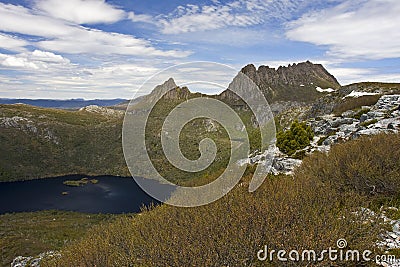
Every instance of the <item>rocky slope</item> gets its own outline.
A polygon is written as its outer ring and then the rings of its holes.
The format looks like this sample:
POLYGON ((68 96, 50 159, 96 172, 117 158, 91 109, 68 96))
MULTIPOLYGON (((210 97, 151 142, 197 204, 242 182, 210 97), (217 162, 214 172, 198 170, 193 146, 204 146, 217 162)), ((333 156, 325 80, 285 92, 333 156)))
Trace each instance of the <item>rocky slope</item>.
POLYGON ((343 86, 334 92, 325 95, 314 101, 306 115, 308 117, 315 117, 333 113, 339 113, 345 110, 357 108, 363 105, 370 105, 375 104, 381 95, 390 94, 400 94, 400 83, 389 83, 367 82, 362 82, 343 86))
MULTIPOLYGON (((314 64, 309 61, 304 62, 287 66, 281 66, 277 69, 266 66, 261 66, 257 69, 252 63, 242 68, 241 72, 248 76, 260 89, 263 93, 271 106, 271 109, 276 115, 294 106, 303 106, 307 105, 318 98, 328 93, 340 88, 340 85, 334 76, 329 73, 321 64, 314 64)), ((231 101, 238 101, 238 97, 228 90, 220 94, 221 99, 227 99, 231 101)))

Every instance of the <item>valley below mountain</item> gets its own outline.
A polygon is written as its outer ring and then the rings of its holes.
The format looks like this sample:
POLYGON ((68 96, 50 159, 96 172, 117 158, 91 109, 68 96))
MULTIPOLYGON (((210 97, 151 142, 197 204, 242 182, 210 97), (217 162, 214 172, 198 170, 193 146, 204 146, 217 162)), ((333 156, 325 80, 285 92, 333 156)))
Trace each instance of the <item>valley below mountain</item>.
MULTIPOLYGON (((161 141, 161 128, 166 117, 175 107, 191 99, 206 97, 224 102, 236 112, 245 126, 244 131, 250 138, 250 154, 235 163, 247 168, 238 186, 218 201, 198 208, 182 208, 165 205, 144 207, 140 214, 103 216, 83 219, 84 215, 74 214, 84 225, 77 231, 65 238, 56 236, 57 245, 43 242, 39 249, 31 239, 25 244, 22 239, 2 229, 0 237, 1 250, 7 250, 7 259, 2 263, 9 265, 14 258, 13 266, 28 266, 34 261, 43 266, 89 266, 200 266, 205 262, 210 266, 258 266, 257 251, 267 244, 273 248, 323 248, 335 245, 338 238, 346 238, 353 249, 370 249, 375 253, 387 253, 400 255, 400 166, 399 162, 400 100, 400 83, 364 82, 342 86, 323 66, 309 61, 275 69, 265 66, 246 65, 240 72, 250 78, 259 88, 269 103, 277 142, 263 149, 261 144, 259 126, 249 106, 228 88, 216 96, 191 92, 190 88, 177 85, 172 77, 156 87, 151 93, 132 102, 104 107, 89 105, 76 110, 67 110, 44 108, 22 104, 0 105, 0 181, 5 182, 45 178, 73 174, 130 177, 132 170, 139 170, 133 175, 152 179, 139 169, 143 159, 138 157, 130 172, 125 161, 122 146, 122 128, 125 113, 133 118, 142 116, 154 99, 161 98, 151 111, 146 127, 146 148, 153 165, 168 181, 185 186, 201 186, 215 180, 225 169, 229 160, 231 145, 227 131, 213 119, 201 118, 190 121, 181 130, 179 144, 184 156, 193 161, 200 157, 199 142, 210 137, 217 146, 215 161, 205 170, 195 173, 180 170, 170 163, 164 153, 161 141), (258 190, 249 194, 248 188, 256 167, 269 161, 271 165, 267 178, 258 190), (23 246, 35 246, 30 254, 23 246), (10 252, 10 243, 15 243, 15 252, 10 252)), ((21 217, 37 216, 45 221, 52 216, 47 211, 34 214, 12 214, 0 215, 2 223, 10 230, 13 222, 21 223, 21 217)), ((63 215, 54 211, 54 220, 63 220, 63 215)), ((66 221, 59 229, 70 229, 70 222, 66 221)), ((314 266, 326 266, 326 262, 319 262, 314 266)), ((348 262, 340 262, 345 266, 353 266, 348 262)))

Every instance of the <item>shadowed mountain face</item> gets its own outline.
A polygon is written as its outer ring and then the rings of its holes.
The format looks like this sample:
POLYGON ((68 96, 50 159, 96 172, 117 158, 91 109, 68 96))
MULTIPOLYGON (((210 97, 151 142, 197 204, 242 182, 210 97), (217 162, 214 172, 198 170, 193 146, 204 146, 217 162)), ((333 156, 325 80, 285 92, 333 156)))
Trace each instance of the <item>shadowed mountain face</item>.
MULTIPOLYGON (((278 101, 287 101, 310 102, 325 94, 323 92, 319 92, 317 88, 325 89, 329 88, 336 89, 340 88, 340 85, 334 76, 329 73, 321 64, 314 64, 309 61, 291 65, 286 67, 272 68, 265 66, 261 66, 257 69, 252 63, 242 68, 241 72, 248 76, 251 80, 255 82, 262 91, 269 102, 272 103, 278 101)), ((229 91, 224 91, 220 97, 224 99, 237 100, 237 97, 229 91)))

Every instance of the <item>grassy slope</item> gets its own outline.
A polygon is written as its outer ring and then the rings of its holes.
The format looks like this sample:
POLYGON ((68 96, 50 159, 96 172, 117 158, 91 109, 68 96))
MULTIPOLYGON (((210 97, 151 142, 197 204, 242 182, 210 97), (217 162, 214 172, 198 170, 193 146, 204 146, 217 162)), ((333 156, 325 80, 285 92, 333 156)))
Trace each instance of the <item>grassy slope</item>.
POLYGON ((37 255, 40 253, 51 250, 57 250, 75 240, 80 238, 86 234, 87 230, 97 224, 111 220, 115 216, 109 215, 90 215, 73 212, 57 211, 41 211, 43 212, 23 213, 0 215, 0 244, 1 258, 0 266, 10 266, 11 261, 17 256, 28 256, 37 255))
POLYGON ((25 118, 29 121, 20 121, 17 126, 11 127, 0 126, 0 181, 29 179, 76 173, 95 174, 125 175, 129 174, 122 154, 121 139, 122 118, 108 117, 99 114, 77 111, 70 111, 40 108, 24 105, 0 105, 0 118, 12 118, 16 116, 25 118))

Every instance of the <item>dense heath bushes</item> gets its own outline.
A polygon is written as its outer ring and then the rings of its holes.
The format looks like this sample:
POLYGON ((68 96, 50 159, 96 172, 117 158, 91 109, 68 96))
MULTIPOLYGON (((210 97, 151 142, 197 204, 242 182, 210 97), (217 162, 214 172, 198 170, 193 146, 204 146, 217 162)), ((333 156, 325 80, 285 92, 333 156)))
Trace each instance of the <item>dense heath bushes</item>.
MULTIPOLYGON (((268 177, 261 187, 253 193, 249 193, 247 187, 250 175, 246 176, 242 185, 236 187, 223 198, 209 205, 195 208, 180 208, 164 205, 147 210, 137 215, 120 218, 112 223, 95 227, 80 241, 65 248, 60 259, 49 259, 43 266, 266 266, 282 266, 283 262, 259 262, 256 257, 257 251, 267 244, 271 249, 301 250, 306 249, 321 250, 330 246, 334 247, 338 238, 345 238, 351 249, 363 249, 378 250, 373 245, 382 229, 383 225, 361 218, 353 212, 369 206, 372 200, 385 198, 393 206, 400 193, 400 142, 399 135, 382 135, 367 137, 334 146, 328 154, 317 153, 306 158, 293 177, 285 176, 268 177)), ((354 262, 338 263, 341 266, 354 266, 354 262)), ((298 263, 286 262, 286 266, 299 266, 298 263)), ((311 266, 325 266, 330 263, 322 262, 311 266)))
MULTIPOLYGON (((351 211, 355 210, 361 199, 355 194, 341 194, 320 182, 313 179, 295 179, 291 177, 281 176, 268 179, 254 194, 247 191, 247 185, 238 187, 223 198, 209 205, 195 208, 180 208, 164 205, 135 216, 122 218, 108 225, 96 227, 81 241, 64 249, 62 259, 50 260, 43 266, 265 266, 266 262, 258 262, 256 254, 266 244, 272 249, 310 249, 321 250, 330 246, 334 247, 338 238, 345 238, 353 248, 370 249, 379 230, 376 224, 362 224, 351 211)), ((322 262, 319 266, 326 266, 327 262, 322 262)), ((298 262, 286 265, 298 266, 298 262)), ((274 262, 272 266, 280 263, 274 262)))
POLYGON ((353 191, 366 196, 373 196, 400 197, 400 141, 399 134, 381 134, 379 135, 362 137, 362 138, 333 146, 328 154, 316 153, 306 158, 301 166, 297 171, 297 177, 314 177, 334 187, 343 192, 353 191))

